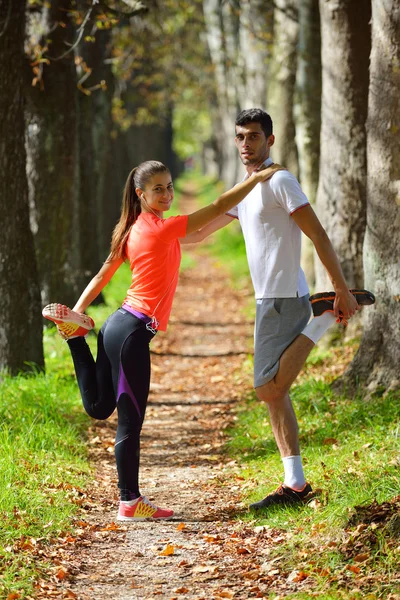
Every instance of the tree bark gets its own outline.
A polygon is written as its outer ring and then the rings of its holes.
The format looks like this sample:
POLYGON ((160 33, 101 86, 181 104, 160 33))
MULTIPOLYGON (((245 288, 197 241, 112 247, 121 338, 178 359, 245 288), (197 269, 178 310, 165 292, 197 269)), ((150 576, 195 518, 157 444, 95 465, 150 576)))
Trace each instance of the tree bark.
POLYGON ((296 137, 296 143, 299 154, 299 177, 303 190, 312 204, 315 202, 319 175, 319 161, 321 117, 321 44, 319 7, 318 0, 301 0, 299 4, 299 36, 296 81, 295 115, 296 137))
MULTIPOLYGON (((363 287, 362 251, 366 217, 366 124, 369 75, 368 71, 370 48, 370 0, 338 0, 333 3, 328 0, 320 0, 322 43, 322 113, 320 171, 316 207, 318 215, 326 230, 338 255, 349 287, 363 287)), ((331 285, 320 262, 316 261, 317 290, 324 290, 331 285)))
POLYGON ((271 63, 267 96, 268 111, 272 118, 274 127, 275 143, 272 149, 272 155, 275 161, 285 166, 297 176, 299 175, 297 146, 295 140, 294 101, 297 61, 297 48, 299 32, 297 0, 276 0, 274 16, 273 54, 271 63))
POLYGON ((364 244, 364 258, 365 286, 376 294, 376 305, 364 309, 364 332, 359 350, 349 369, 345 380, 369 385, 371 392, 381 385, 389 389, 400 388, 400 254, 399 250, 400 228, 400 139, 399 131, 400 115, 399 91, 400 87, 400 0, 372 0, 372 47, 370 69, 370 83, 368 101, 367 142, 368 175, 367 184, 367 223, 364 244))
MULTIPOLYGON (((321 123, 321 43, 319 5, 317 0, 300 0, 299 5, 299 37, 296 79, 295 110, 296 144, 298 149, 299 177, 302 188, 312 205, 315 205, 319 174, 320 133, 321 123)), ((313 246, 310 240, 305 237, 302 248, 302 266, 309 284, 313 288, 315 284, 314 255, 313 246)))
POLYGON ((42 368, 44 364, 42 340, 42 323, 40 294, 32 234, 30 229, 29 220, 28 188, 26 174, 26 166, 23 81, 24 63, 25 2, 8 3, 4 0, 0 0, 0 21, 2 32, 0 39, 0 112, 2 116, 0 122, 0 210, 2 217, 2 223, 0 241, 0 371, 5 370, 13 374, 31 368, 32 363, 42 368))
POLYGON ((58 60, 68 49, 67 41, 72 42, 75 38, 75 28, 70 16, 71 0, 58 0, 51 2, 50 8, 42 7, 42 24, 48 30, 43 39, 50 40, 48 54, 57 60, 43 65, 43 88, 27 85, 29 100, 27 145, 29 158, 29 167, 28 171, 31 197, 32 217, 35 224, 35 243, 42 293, 42 303, 53 302, 74 303, 78 289, 77 275, 79 271, 79 237, 77 229, 73 225, 73 218, 79 186, 78 169, 77 104, 76 72, 73 51, 58 60))
POLYGON ((214 130, 218 132, 216 140, 219 158, 220 176, 229 188, 235 184, 240 176, 240 163, 234 141, 234 125, 237 114, 244 108, 256 107, 265 108, 266 99, 265 94, 270 46, 272 13, 271 3, 258 0, 237 0, 232 3, 227 3, 222 0, 204 0, 203 5, 209 50, 215 70, 217 101, 216 119, 214 123, 214 130))
MULTIPOLYGON (((78 67, 78 78, 84 81, 78 87, 79 175, 79 193, 75 215, 76 227, 79 233, 80 289, 84 287, 97 271, 108 254, 115 213, 120 209, 120 193, 117 199, 113 193, 115 186, 114 179, 115 173, 113 156, 111 150, 111 136, 113 127, 112 116, 112 101, 114 90, 114 78, 110 65, 105 62, 111 53, 111 30, 97 30, 94 35, 94 41, 90 43, 83 41, 78 48, 79 59, 83 59, 82 66, 78 67), (86 69, 90 69, 89 78, 85 74, 86 69)), ((95 300, 96 304, 102 301, 102 294, 95 300)), ((119 180, 120 188, 124 185, 119 180)))

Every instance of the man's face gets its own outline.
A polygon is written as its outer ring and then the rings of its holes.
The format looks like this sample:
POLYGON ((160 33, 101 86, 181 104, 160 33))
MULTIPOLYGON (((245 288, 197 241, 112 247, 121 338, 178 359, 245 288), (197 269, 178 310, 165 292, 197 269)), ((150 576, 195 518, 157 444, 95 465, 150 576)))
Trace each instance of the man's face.
POLYGON ((245 166, 250 168, 259 164, 269 157, 270 148, 274 142, 274 136, 272 135, 267 138, 260 124, 256 122, 251 122, 245 125, 237 125, 236 128, 235 144, 239 152, 240 158, 242 162, 245 166))

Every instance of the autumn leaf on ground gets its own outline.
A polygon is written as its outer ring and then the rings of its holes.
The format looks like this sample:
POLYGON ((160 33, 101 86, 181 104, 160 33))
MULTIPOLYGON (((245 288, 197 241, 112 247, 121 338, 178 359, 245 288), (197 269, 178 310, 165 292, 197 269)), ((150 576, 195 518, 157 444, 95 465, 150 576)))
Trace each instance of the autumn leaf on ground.
POLYGON ((246 554, 250 554, 251 552, 251 550, 242 546, 237 548, 237 553, 242 555, 246 554))
POLYGON ((294 583, 300 582, 307 578, 308 574, 303 571, 293 570, 290 574, 287 579, 288 582, 296 582, 294 583))
POLYGON ((370 556, 369 553, 361 553, 354 556, 354 561, 358 562, 362 562, 366 561, 369 557, 370 556))
POLYGON ((198 565, 200 566, 195 566, 193 569, 193 573, 201 573, 214 572, 219 568, 216 566, 208 565, 210 566, 204 565, 198 565))
POLYGON ((170 556, 174 554, 174 550, 175 550, 174 546, 168 543, 164 549, 158 554, 161 556, 170 556))
POLYGON ((226 598, 230 599, 234 598, 234 593, 230 591, 222 590, 221 591, 217 590, 215 593, 216 597, 219 598, 226 598))
POLYGON ((339 443, 337 439, 333 438, 327 438, 323 440, 323 444, 326 445, 336 445, 336 447, 339 443))
POLYGON ((204 538, 205 541, 209 543, 218 543, 222 540, 221 539, 219 535, 205 535, 204 538))
POLYGON ((121 527, 117 524, 115 522, 111 522, 103 528, 100 529, 100 531, 117 531, 121 530, 121 527))
POLYGON ((186 527, 185 523, 181 522, 176 528, 178 531, 182 531, 186 527))
POLYGON ((359 567, 352 565, 347 565, 347 570, 349 570, 356 574, 359 574, 361 570, 359 567))
POLYGON ((58 580, 62 580, 66 578, 68 574, 68 571, 62 567, 57 571, 56 576, 56 577, 58 580))

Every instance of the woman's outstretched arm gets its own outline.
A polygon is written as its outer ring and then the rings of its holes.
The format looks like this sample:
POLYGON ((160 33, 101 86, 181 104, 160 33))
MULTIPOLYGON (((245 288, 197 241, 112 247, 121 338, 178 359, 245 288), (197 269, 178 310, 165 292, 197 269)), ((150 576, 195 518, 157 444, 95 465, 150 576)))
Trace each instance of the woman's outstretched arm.
POLYGON ((180 244, 189 244, 201 242, 213 233, 231 223, 235 218, 225 214, 220 216, 200 229, 180 239, 180 244))
POLYGON ((223 215, 243 200, 252 189, 259 183, 261 183, 272 177, 274 173, 280 170, 285 170, 279 165, 275 164, 259 171, 253 172, 248 179, 236 185, 231 189, 221 195, 213 202, 209 205, 189 215, 186 233, 188 235, 201 229, 206 225, 223 215))
POLYGON ((118 258, 111 260, 108 257, 107 259, 97 274, 91 280, 84 290, 73 308, 73 310, 80 313, 84 313, 86 309, 93 301, 107 284, 124 261, 122 258, 118 258))

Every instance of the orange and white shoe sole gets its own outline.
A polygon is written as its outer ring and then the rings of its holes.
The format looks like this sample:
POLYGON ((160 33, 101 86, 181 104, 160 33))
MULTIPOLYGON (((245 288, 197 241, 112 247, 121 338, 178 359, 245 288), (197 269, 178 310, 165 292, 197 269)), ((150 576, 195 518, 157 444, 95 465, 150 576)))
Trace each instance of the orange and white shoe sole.
POLYGON ((42 312, 43 317, 54 322, 66 337, 81 337, 86 335, 95 326, 93 319, 86 315, 78 313, 72 310, 65 305, 53 303, 46 306, 42 312))

